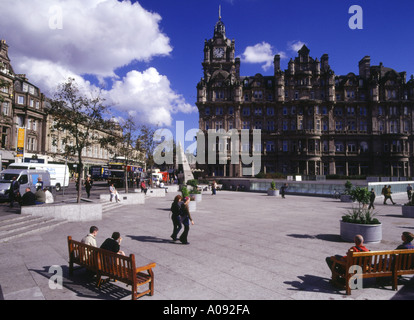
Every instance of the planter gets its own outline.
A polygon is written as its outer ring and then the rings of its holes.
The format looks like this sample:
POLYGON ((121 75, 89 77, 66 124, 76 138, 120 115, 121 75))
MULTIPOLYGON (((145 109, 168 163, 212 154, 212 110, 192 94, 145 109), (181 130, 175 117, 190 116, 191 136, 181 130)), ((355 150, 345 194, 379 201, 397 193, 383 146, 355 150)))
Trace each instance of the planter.
POLYGON ((352 197, 350 195, 346 195, 344 194, 340 196, 341 203, 342 202, 353 202, 352 197))
POLYGON ((197 205, 196 201, 190 201, 189 204, 189 210, 191 214, 193 212, 196 211, 196 205, 197 205))
POLYGON ((202 194, 190 194, 190 197, 194 197, 194 199, 197 203, 198 202, 202 201, 202 194))
POLYGON ((408 218, 414 218, 414 206, 407 206, 403 205, 402 208, 402 213, 403 217, 408 218))
POLYGON ((275 190, 269 189, 267 191, 267 195, 270 196, 279 196, 279 190, 275 190))
POLYGON ((353 242, 356 235, 361 235, 364 239, 364 243, 377 243, 381 242, 382 238, 382 224, 360 224, 344 222, 340 219, 340 235, 343 240, 349 242, 353 242))

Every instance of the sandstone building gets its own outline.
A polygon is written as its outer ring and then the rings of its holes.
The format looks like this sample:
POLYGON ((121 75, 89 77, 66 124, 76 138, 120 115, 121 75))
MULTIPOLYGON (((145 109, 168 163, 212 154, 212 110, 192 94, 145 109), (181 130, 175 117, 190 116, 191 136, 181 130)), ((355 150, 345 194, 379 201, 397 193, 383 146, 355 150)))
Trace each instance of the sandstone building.
MULTIPOLYGON (((261 145, 240 146, 239 152, 257 150, 261 153, 261 172, 280 172, 286 174, 319 175, 375 175, 399 177, 409 177, 414 174, 413 161, 414 152, 413 137, 414 85, 413 75, 407 82, 406 72, 398 72, 381 64, 377 66, 371 65, 369 56, 363 57, 359 63, 359 74, 336 75, 331 68, 328 55, 324 54, 320 59, 311 57, 309 49, 304 45, 298 52, 298 56, 290 60, 286 70, 281 70, 280 55, 274 56, 274 74, 270 76, 240 76, 240 58, 235 57, 235 41, 227 38, 224 24, 220 18, 214 28, 214 36, 204 43, 203 76, 197 87, 197 103, 200 129, 208 136, 208 130, 248 129, 251 133, 255 129, 261 129, 261 145)), ((230 158, 230 148, 228 143, 219 143, 214 152, 224 148, 228 154, 224 161, 202 165, 207 175, 238 177, 243 175, 243 162, 231 163, 230 158)))

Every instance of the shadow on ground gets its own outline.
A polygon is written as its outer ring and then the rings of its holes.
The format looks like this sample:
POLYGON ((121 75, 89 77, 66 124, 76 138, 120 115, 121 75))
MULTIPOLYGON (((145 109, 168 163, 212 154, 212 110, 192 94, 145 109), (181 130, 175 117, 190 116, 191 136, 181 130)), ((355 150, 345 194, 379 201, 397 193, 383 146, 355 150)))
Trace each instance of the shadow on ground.
MULTIPOLYGON (((79 297, 86 299, 117 300, 122 299, 127 297, 131 297, 131 291, 116 285, 114 281, 109 281, 102 284, 99 289, 96 285, 96 277, 84 268, 75 268, 74 272, 72 276, 69 275, 69 266, 62 266, 63 287, 75 293, 79 297)), ((43 276, 51 281, 52 273, 49 273, 50 266, 45 266, 43 270, 30 269, 29 271, 33 271, 43 276)))

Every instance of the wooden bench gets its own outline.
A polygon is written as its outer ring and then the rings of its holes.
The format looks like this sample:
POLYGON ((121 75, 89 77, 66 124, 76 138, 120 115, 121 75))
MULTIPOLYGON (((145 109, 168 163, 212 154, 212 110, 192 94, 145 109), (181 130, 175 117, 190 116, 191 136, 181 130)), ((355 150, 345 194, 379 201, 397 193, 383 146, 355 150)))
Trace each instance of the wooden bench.
POLYGON ((379 251, 359 252, 349 251, 345 260, 340 260, 332 256, 333 264, 331 269, 332 273, 332 283, 337 286, 344 287, 347 295, 351 295, 350 279, 354 276, 356 277, 355 273, 349 270, 351 266, 359 266, 363 272, 360 275, 362 279, 371 278, 388 277, 392 277, 392 286, 394 290, 398 290, 398 276, 410 274, 414 274, 414 249, 409 250, 395 250, 379 251))
POLYGON ((135 267, 135 256, 132 254, 125 256, 106 250, 98 248, 74 240, 68 235, 69 261, 69 274, 73 276, 74 264, 81 266, 96 273, 97 279, 97 287, 100 287, 102 283, 102 277, 106 276, 110 278, 124 283, 131 286, 132 294, 132 301, 140 297, 147 294, 154 295, 154 275, 152 270, 157 264, 151 263, 145 266, 139 267, 135 267), (149 289, 139 294, 138 287, 147 284, 149 285, 149 289))

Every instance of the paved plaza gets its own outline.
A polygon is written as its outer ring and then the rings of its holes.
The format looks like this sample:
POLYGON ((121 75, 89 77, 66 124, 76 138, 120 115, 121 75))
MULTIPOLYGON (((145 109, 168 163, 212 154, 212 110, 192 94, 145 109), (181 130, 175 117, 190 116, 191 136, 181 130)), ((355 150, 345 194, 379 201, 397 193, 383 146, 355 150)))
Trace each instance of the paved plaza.
MULTIPOLYGON (((341 300, 348 299, 365 300, 414 299, 414 278, 404 276, 397 291, 393 291, 390 282, 378 282, 374 279, 364 281, 364 289, 353 290, 351 297, 329 284, 330 272, 325 262, 325 257, 337 254, 345 254, 351 244, 341 241, 339 234, 339 220, 353 205, 329 198, 287 195, 286 199, 270 197, 263 193, 220 191, 214 196, 206 192, 192 214, 195 224, 189 231, 189 245, 171 242, 172 226, 169 209, 175 193, 169 193, 163 198, 146 198, 146 204, 131 206, 125 205, 104 214, 102 221, 84 222, 67 222, 49 231, 28 235, 0 244, 0 298, 7 300, 115 300, 132 298, 130 289, 121 283, 108 282, 99 291, 83 269, 76 270, 73 277, 68 277, 68 259, 67 236, 71 235, 77 241, 87 234, 90 226, 95 224, 100 230, 97 237, 98 246, 115 231, 119 231, 123 238, 121 249, 136 256, 137 266, 155 262, 155 296, 143 296, 140 300, 341 300), (53 275, 48 268, 58 265, 63 270, 63 289, 53 289, 49 288, 49 279, 53 275)), ((383 239, 381 243, 366 245, 371 250, 394 249, 401 241, 401 232, 414 230, 414 219, 402 218, 401 204, 406 202, 405 194, 394 195, 397 205, 382 205, 382 198, 377 198, 376 205, 377 218, 383 223, 383 239)))

